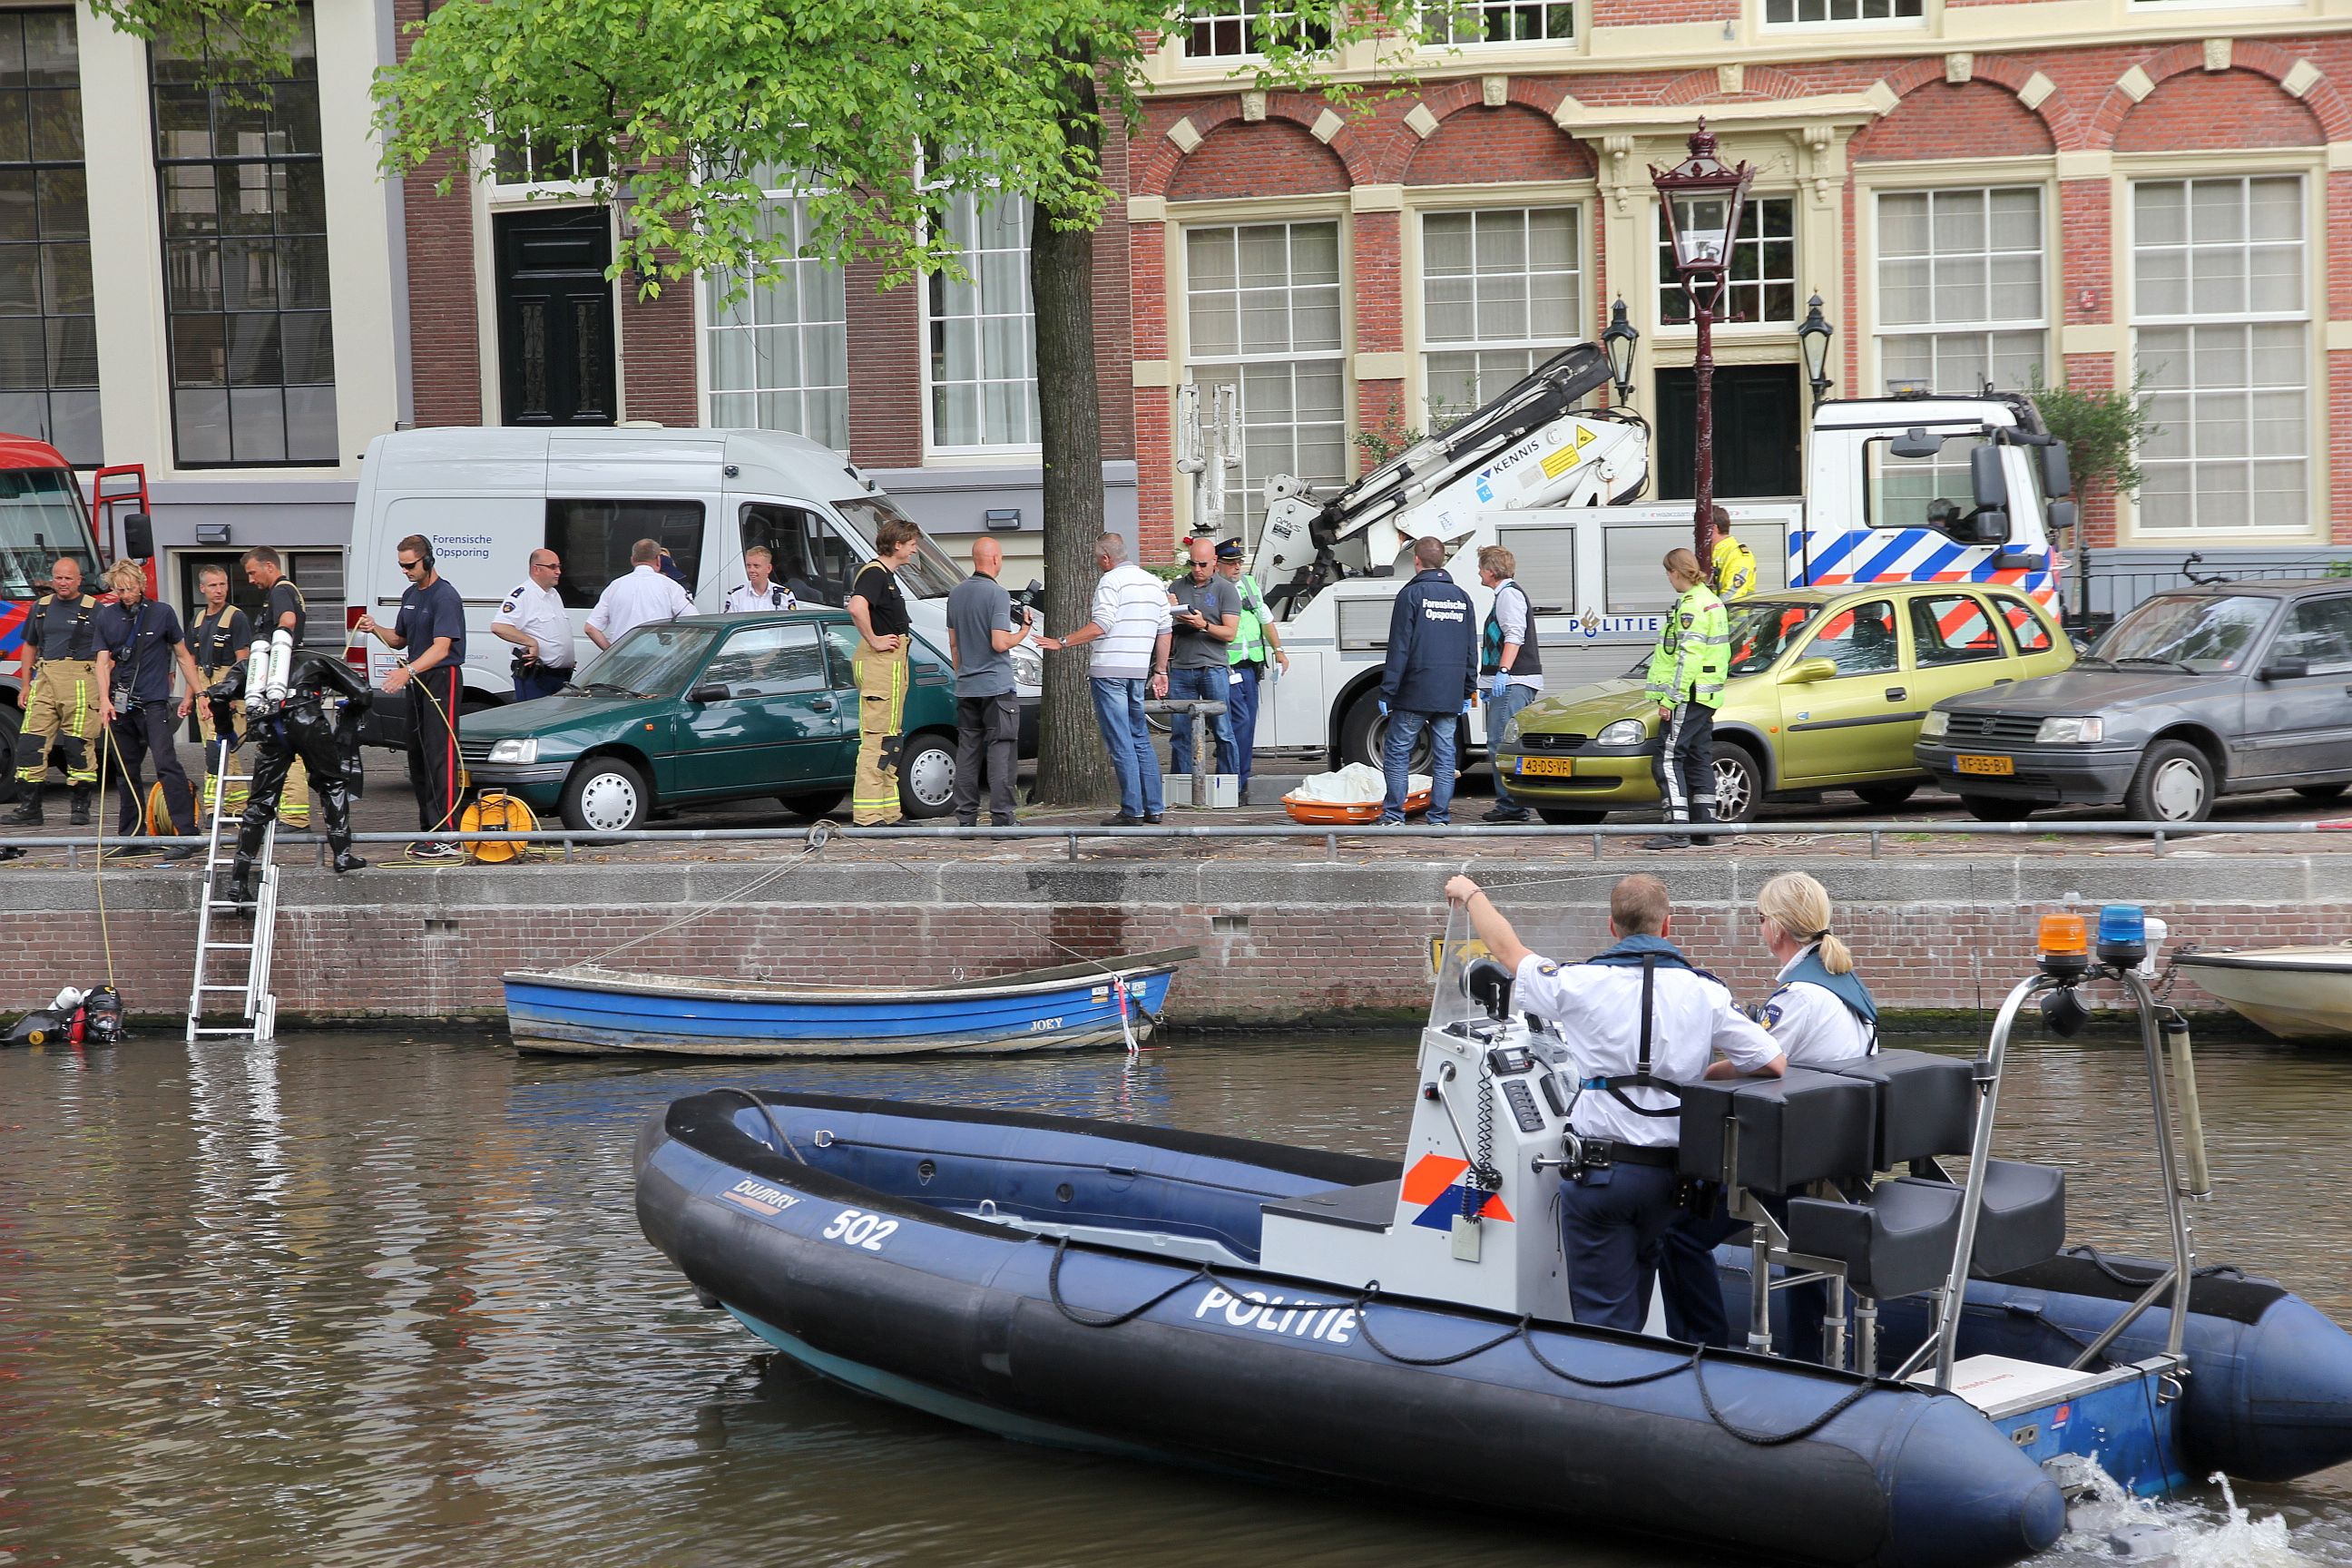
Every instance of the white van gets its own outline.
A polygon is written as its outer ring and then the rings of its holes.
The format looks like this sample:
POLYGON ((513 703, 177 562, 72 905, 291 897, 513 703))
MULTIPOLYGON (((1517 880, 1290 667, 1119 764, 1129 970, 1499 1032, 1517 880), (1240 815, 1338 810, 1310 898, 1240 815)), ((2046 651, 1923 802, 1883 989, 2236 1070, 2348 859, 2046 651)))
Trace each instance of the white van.
MULTIPOLYGON (((575 650, 583 665, 597 652, 583 627, 606 584, 629 571, 633 542, 653 537, 667 547, 702 611, 717 612, 730 590, 744 584, 741 552, 757 543, 773 552, 776 579, 804 600, 843 605, 853 574, 875 555, 872 540, 883 521, 903 515, 889 497, 836 452, 790 433, 740 429, 436 427, 381 435, 368 447, 355 504, 346 626, 367 612, 389 626, 406 583, 396 563, 397 541, 415 533, 432 541, 438 573, 458 589, 468 612, 463 702, 470 709, 512 700, 511 645, 491 635, 489 620, 507 594, 526 579, 530 552, 551 548, 563 564, 560 590, 572 615, 575 650)), ((944 665, 946 595, 967 574, 925 536, 914 559, 898 572, 919 641, 944 665)), ((1024 755, 1033 753, 1041 664, 1026 647, 1013 655, 1024 706, 1024 755)), ((345 655, 380 686, 397 656, 372 637, 345 655)), ((370 739, 386 745, 404 744, 405 708, 388 702, 376 709, 370 739)))

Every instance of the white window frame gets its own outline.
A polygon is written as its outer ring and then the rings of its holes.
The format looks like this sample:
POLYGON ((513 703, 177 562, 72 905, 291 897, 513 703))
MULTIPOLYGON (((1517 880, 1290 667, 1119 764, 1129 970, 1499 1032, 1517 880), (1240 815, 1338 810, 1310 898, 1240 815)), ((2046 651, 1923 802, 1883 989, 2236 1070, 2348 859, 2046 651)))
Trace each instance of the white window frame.
MULTIPOLYGON (((1858 16, 1851 19, 1833 17, 1814 20, 1798 19, 1773 21, 1769 15, 1772 0, 1755 0, 1755 16, 1759 31, 1774 35, 1836 32, 1925 30, 1928 24, 1928 12, 1935 0, 1915 0, 1920 8, 1918 16, 1858 16)), ((1793 5, 1801 6, 1806 0, 1790 0, 1793 5)), ((1825 0, 1832 7, 1841 0, 1825 0)), ((1855 0, 1858 8, 1869 0, 1855 0)), ((1903 4, 1903 0, 1891 0, 1894 5, 1903 4)))
MULTIPOLYGON (((1802 193, 1795 189, 1750 190, 1744 205, 1742 222, 1746 224, 1746 212, 1761 200, 1781 200, 1790 203, 1791 284, 1791 312, 1785 320, 1734 321, 1719 315, 1712 321, 1711 332, 1717 336, 1727 333, 1761 336, 1791 334, 1803 319, 1806 290, 1801 284, 1806 267, 1802 193)), ((1663 277, 1654 277, 1654 290, 1649 303, 1659 335, 1669 342, 1696 336, 1695 321, 1666 321, 1664 306, 1668 290, 1683 291, 1678 279, 1670 284, 1663 277)), ((1652 268, 1670 259, 1670 240, 1661 204, 1654 200, 1650 205, 1652 268)), ((1734 244, 1763 243, 1741 239, 1734 244)))
MULTIPOLYGON (((1339 374, 1341 461, 1340 480, 1348 477, 1356 426, 1356 381, 1352 371, 1353 312, 1347 308, 1352 273, 1349 225, 1342 212, 1286 210, 1276 213, 1216 215, 1172 224, 1173 265, 1168 269, 1174 283, 1175 330, 1181 332, 1182 358, 1177 368, 1178 382, 1195 382, 1200 369, 1220 370, 1262 364, 1331 363, 1339 374), (1198 353, 1192 340, 1191 235, 1197 231, 1275 226, 1292 228, 1304 225, 1330 225, 1336 235, 1339 299, 1339 347, 1328 351, 1246 353, 1238 352, 1240 326, 1237 302, 1235 353, 1208 357, 1198 353)), ((1255 475, 1238 464, 1235 470, 1239 507, 1228 507, 1227 517, 1247 543, 1255 543, 1257 523, 1249 519, 1250 497, 1271 475, 1255 475)), ((1187 477, 1184 515, 1190 516, 1191 486, 1202 482, 1197 477, 1187 477)), ((1242 411, 1246 451, 1247 412, 1242 411)), ((1237 373, 1234 383, 1239 390, 1244 378, 1237 373)))
MULTIPOLYGON (((1585 336, 1579 325, 1591 321, 1591 216, 1589 203, 1577 199, 1541 200, 1531 198, 1520 204, 1475 205, 1436 205, 1416 210, 1412 226, 1413 268, 1416 300, 1415 404, 1420 416, 1408 422, 1428 430, 1436 417, 1430 403, 1431 360, 1433 355, 1469 353, 1530 351, 1533 365, 1585 336), (1538 211, 1567 211, 1573 223, 1571 277, 1575 290, 1570 311, 1570 330, 1559 341, 1531 336, 1517 340, 1486 339, 1439 342, 1432 336, 1428 316, 1430 289, 1425 226, 1431 217, 1469 216, 1474 221, 1474 278, 1477 276, 1475 266, 1475 223, 1482 216, 1517 215, 1523 219, 1538 211)), ((1502 389, 1480 387, 1480 395, 1488 399, 1502 389)), ((1511 276, 1530 279, 1538 275, 1531 268, 1511 276)))
MULTIPOLYGON (((924 452, 928 456, 966 460, 973 458, 1033 458, 1042 454, 1042 435, 1024 442, 944 443, 936 438, 934 407, 936 382, 932 371, 932 334, 935 320, 932 303, 933 279, 927 276, 920 286, 919 360, 924 452)), ((1034 205, 1024 203, 1027 238, 1021 248, 1023 289, 1029 325, 1030 362, 1029 384, 1033 422, 1042 425, 1042 410, 1037 407, 1037 388, 1034 290, 1029 287, 1027 258, 1036 219, 1034 205)), ((1010 384, 1017 378, 982 375, 971 381, 944 384, 984 388, 992 384, 1010 384)), ((971 259, 981 253, 959 245, 964 266, 977 289, 978 270, 971 259)), ((1000 198, 972 191, 956 193, 973 201, 975 212, 1000 198)), ((948 317, 954 321, 1012 320, 1007 314, 948 317)), ((986 254, 1010 254, 1001 248, 986 254)), ((984 416, 984 395, 979 407, 984 416)))
MULTIPOLYGON (((840 386, 753 387, 719 389, 715 386, 715 332, 726 331, 751 332, 761 330, 756 324, 719 325, 710 319, 720 292, 718 282, 707 273, 697 273, 695 291, 697 371, 700 418, 706 426, 717 424, 716 401, 720 396, 749 395, 756 398, 772 394, 793 393, 801 397, 803 414, 813 395, 838 392, 843 411, 842 446, 835 449, 847 453, 849 438, 849 389, 846 367, 849 355, 845 283, 842 312, 839 321, 794 321, 789 328, 805 339, 812 330, 837 326, 843 337, 843 380, 840 386)), ((763 205, 789 204, 824 194, 822 189, 788 184, 761 192, 763 205)), ((842 270, 836 263, 797 258, 781 264, 813 270, 842 270)), ((803 232, 804 220, 795 219, 795 234, 803 232)), ((805 289, 798 289, 795 297, 805 300, 805 289)), ((816 434, 803 432, 812 440, 824 440, 816 434)), ((803 351, 800 361, 804 368, 809 359, 803 351)), ((751 428, 774 428, 756 422, 751 428)))
MULTIPOLYGON (((2045 381, 2063 380, 2063 374, 2053 368, 2051 300, 2057 257, 2052 241, 2053 205, 2046 179, 1989 179, 1981 183, 1927 184, 1892 184, 1868 187, 1870 252, 1864 263, 1869 270, 1870 358, 1876 374, 1874 386, 1882 392, 1889 378, 1885 352, 1889 340, 2033 332, 2041 338, 2041 363, 2045 381), (1994 192, 2029 189, 2036 195, 2039 243, 2032 250, 2042 271, 2036 296, 2042 310, 2037 317, 1967 321, 1888 324, 1884 269, 1888 259, 1881 206, 1887 197, 1927 196, 1931 204, 1937 197, 1966 193, 1985 196, 1994 192)), ((1934 387, 1937 392, 1973 393, 1976 388, 1934 387)), ((1988 245, 1984 258, 2018 252, 1994 250, 1988 245)))
POLYGON ((1568 31, 1560 34, 1545 33, 1536 37, 1497 39, 1483 37, 1432 37, 1429 28, 1436 17, 1430 14, 1438 7, 1426 7, 1418 18, 1417 32, 1423 49, 1444 50, 1457 49, 1491 50, 1581 43, 1587 24, 1578 16, 1579 0, 1456 0, 1451 19, 1457 22, 1468 17, 1529 10, 1547 15, 1555 10, 1568 13, 1568 31))
MULTIPOLYGON (((499 165, 499 143, 494 132, 492 139, 478 149, 479 167, 487 174, 485 184, 489 200, 495 204, 563 198, 604 200, 609 178, 579 173, 580 152, 576 143, 569 150, 572 169, 570 177, 563 179, 527 178, 520 181, 507 179, 499 165)), ((527 163, 531 158, 527 142, 524 149, 527 163)))
POLYGON ((1268 16, 1282 17, 1307 15, 1325 9, 1310 0, 1297 0, 1286 5, 1269 0, 1194 0, 1199 8, 1189 5, 1181 15, 1179 32, 1173 41, 1181 58, 1190 61, 1237 62, 1262 59, 1265 56, 1253 46, 1257 18, 1268 16), (1242 29, 1244 47, 1237 52, 1198 52, 1192 48, 1192 34, 1196 25, 1238 22, 1242 29))
MULTIPOLYGON (((2130 514, 2134 534, 2168 541, 2209 534, 2217 541, 2326 538, 2330 521, 2324 484, 2326 452, 2320 426, 2327 387, 2326 372, 2315 323, 2314 297, 2323 297, 2324 280, 2315 276, 2315 252, 2326 244, 2325 216, 2315 217, 2313 188, 2326 178, 2305 165, 2247 168, 2244 172, 2173 173, 2158 169, 2136 170, 2119 181, 2125 231, 2123 252, 2129 343, 2126 373, 2136 374, 2140 363, 2140 334, 2145 328, 2182 329, 2220 326, 2298 325, 2302 330, 2303 449, 2297 460, 2304 466, 2305 521, 2290 528, 2265 526, 2250 519, 2245 525, 2207 524, 2196 516, 2192 491, 2190 521, 2185 525, 2151 525, 2136 497, 2130 514), (2220 317, 2189 310, 2175 315, 2143 314, 2139 302, 2138 187, 2174 183, 2187 187, 2226 180, 2241 184, 2269 179, 2294 179, 2300 224, 2301 309, 2294 311, 2244 311, 2220 317)), ((2265 460, 2249 453, 2238 458, 2195 455, 2186 458, 2140 458, 2141 468, 2222 462, 2247 464, 2265 460)), ((2242 238, 2231 243, 2242 248, 2259 242, 2242 238)), ((2194 241, 2179 247, 2194 256, 2194 241)))

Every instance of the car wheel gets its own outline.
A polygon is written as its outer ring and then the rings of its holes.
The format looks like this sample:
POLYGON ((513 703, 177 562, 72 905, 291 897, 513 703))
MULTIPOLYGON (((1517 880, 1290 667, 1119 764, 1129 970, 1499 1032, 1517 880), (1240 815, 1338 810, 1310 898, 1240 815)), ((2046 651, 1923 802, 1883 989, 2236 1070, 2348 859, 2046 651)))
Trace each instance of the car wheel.
POLYGON ((1597 825, 1605 819, 1607 813, 1601 810, 1536 807, 1536 815, 1548 826, 1578 826, 1597 825))
POLYGON ((902 815, 909 819, 932 818, 946 815, 952 808, 955 779, 954 742, 936 731, 927 731, 906 739, 898 764, 902 815))
POLYGON ((1855 786, 1854 793, 1864 804, 1876 807, 1890 808, 1901 805, 1913 796, 1920 786, 1917 781, 1885 781, 1855 786))
POLYGON ((16 776, 16 753, 22 723, 22 711, 0 693, 0 802, 13 801, 19 791, 16 776))
POLYGON ((2026 820, 2034 809, 2032 803, 2012 798, 1979 795, 1965 795, 1960 798, 1963 808, 1976 820, 1989 822, 2011 822, 2026 820))
POLYGON ((2326 784, 2294 786, 2294 793, 2306 799, 2317 802, 2332 801, 2343 795, 2348 786, 2344 783, 2326 784))
POLYGON ((643 826, 651 807, 651 795, 642 773, 632 763, 617 756, 594 756, 577 763, 567 780, 560 805, 562 819, 574 831, 605 833, 628 831, 643 826))
POLYGON ((1736 743, 1717 747, 1713 762, 1716 782, 1715 821, 1731 823, 1751 820, 1763 793, 1762 769, 1750 752, 1736 743))
POLYGON ((2217 792, 2212 765, 2200 750, 2183 740, 2164 740, 2148 748, 2126 794, 2125 807, 2131 820, 2172 823, 2200 822, 2209 815, 2217 792))
MULTIPOLYGON (((1382 766, 1381 752, 1388 729, 1388 716, 1380 711, 1378 693, 1368 689, 1350 705, 1342 721, 1336 766, 1361 763, 1379 769, 1382 766)), ((1408 773, 1430 773, 1433 748, 1426 728, 1410 752, 1407 763, 1408 773)))
POLYGON ((778 797, 781 803, 795 814, 811 818, 824 817, 836 809, 847 793, 845 789, 812 791, 782 795, 778 797))

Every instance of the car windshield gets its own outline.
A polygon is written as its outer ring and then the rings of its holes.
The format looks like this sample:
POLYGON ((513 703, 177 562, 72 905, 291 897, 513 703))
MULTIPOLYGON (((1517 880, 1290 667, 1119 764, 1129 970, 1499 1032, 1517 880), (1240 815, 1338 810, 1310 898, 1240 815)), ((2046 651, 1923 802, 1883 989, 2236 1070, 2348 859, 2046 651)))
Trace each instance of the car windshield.
POLYGON ((591 695, 663 697, 677 695, 688 677, 702 664, 719 628, 659 622, 636 627, 582 669, 574 684, 591 695))
POLYGON ((1819 604, 1802 601, 1752 599, 1736 603, 1730 607, 1729 630, 1730 661, 1727 673, 1734 676, 1758 673, 1765 669, 1797 641, 1820 611, 1819 604))
MULTIPOLYGON (((917 599, 944 598, 967 574, 926 535, 918 533, 916 554, 895 572, 902 592, 917 599)), ((886 495, 876 493, 835 501, 835 507, 858 532, 870 551, 883 521, 893 519, 907 521, 905 513, 886 495)))
POLYGON ((2247 595, 2161 595, 2146 601, 2125 616, 2094 647, 2093 657, 2117 665, 2175 666, 2198 674, 2239 668, 2253 643, 2273 615, 2278 601, 2265 596, 2247 595))

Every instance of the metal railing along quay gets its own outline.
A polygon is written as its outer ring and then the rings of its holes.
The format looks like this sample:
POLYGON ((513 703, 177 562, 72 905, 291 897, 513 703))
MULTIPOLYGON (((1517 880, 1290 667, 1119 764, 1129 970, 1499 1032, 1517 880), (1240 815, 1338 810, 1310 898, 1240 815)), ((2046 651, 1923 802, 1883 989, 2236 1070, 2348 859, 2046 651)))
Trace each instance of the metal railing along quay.
MULTIPOLYGON (((1291 824, 1176 825, 1118 826, 1038 824, 1008 827, 917 826, 855 827, 827 822, 796 826, 583 831, 553 829, 435 833, 437 842, 551 846, 570 860, 576 849, 642 845, 671 847, 786 843, 814 848, 831 841, 924 843, 1061 841, 1072 861, 1087 843, 1132 841, 1213 842, 1285 841, 1321 843, 1327 859, 1337 860, 1342 840, 1501 842, 1589 840, 1593 858, 1601 858, 1612 839, 1655 837, 1667 828, 1657 822, 1559 826, 1500 825, 1309 826, 1291 824)), ((1915 843, 1923 837, 2141 839, 2160 858, 2175 839, 2200 837, 2288 837, 2352 830, 2352 817, 2308 821, 2175 824, 2065 820, 2002 823, 1937 821, 1817 824, 1811 822, 1710 824, 1704 829, 1718 848, 1748 837, 1866 840, 1869 858, 1882 858, 1888 837, 1915 843)), ((0 850, 67 851, 68 868, 79 867, 82 852, 125 844, 120 837, 0 835, 0 850)), ((425 836, 411 832, 360 832, 352 837, 359 845, 406 845, 425 836)), ((313 847, 323 864, 328 842, 322 833, 279 833, 280 847, 313 847)), ((199 837, 139 840, 142 846, 203 845, 199 837)))

